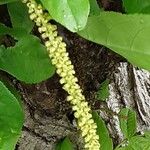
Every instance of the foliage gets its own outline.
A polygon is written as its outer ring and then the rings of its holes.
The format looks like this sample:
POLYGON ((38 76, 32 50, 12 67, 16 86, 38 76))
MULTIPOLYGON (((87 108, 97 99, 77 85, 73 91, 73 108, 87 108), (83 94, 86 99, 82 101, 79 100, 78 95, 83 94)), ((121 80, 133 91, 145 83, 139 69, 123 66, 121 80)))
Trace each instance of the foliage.
POLYGON ((109 95, 109 80, 107 79, 101 83, 99 89, 97 93, 97 99, 102 101, 106 101, 109 95))
MULTIPOLYGON (((12 41, 14 41, 15 45, 8 48, 5 44, 0 46, 0 69, 6 71, 21 80, 28 83, 35 83, 44 80, 53 75, 55 69, 54 68, 49 60, 46 50, 46 48, 42 45, 40 40, 36 37, 30 34, 33 28, 33 23, 29 20, 27 9, 20 1, 16 3, 11 3, 7 5, 11 19, 12 27, 8 27, 3 24, 0 24, 0 37, 9 36, 13 38, 12 41)), ((20 135, 23 122, 23 113, 20 102, 20 97, 9 85, 9 91, 2 82, 0 82, 0 121, 0 129, 1 127, 0 136, 0 150, 14 150, 17 141, 20 135), (12 91, 13 93, 9 92, 12 91)), ((7 2, 14 2, 12 1, 4 1, 7 2)), ((4 3, 2 0, 0 4, 4 3)), ((5 81, 6 85, 8 85, 6 82, 5 81)))
POLYGON ((6 88, 4 84, 0 81, 0 117, 0 150, 13 150, 15 147, 15 145, 20 135, 22 126, 23 124, 23 119, 24 117, 22 109, 18 101, 14 95, 6 88))
POLYGON ((102 13, 98 16, 93 16, 89 17, 88 22, 86 26, 82 31, 78 32, 81 36, 96 43, 101 44, 109 48, 128 59, 131 63, 140 67, 150 70, 150 58, 149 60, 150 54, 149 46, 150 36, 150 16, 148 15, 137 15, 139 14, 131 15, 124 15, 120 13, 108 12, 100 12, 102 13))
POLYGON ((149 138, 150 134, 149 136, 135 136, 131 137, 128 141, 125 142, 127 143, 122 143, 126 145, 127 146, 122 146, 121 148, 121 146, 115 149, 116 150, 150 150, 150 141, 149 143, 150 139, 150 136, 149 138))
POLYGON ((16 46, 8 47, 0 46, 0 69, 5 71, 11 74, 17 78, 18 79, 27 83, 34 83, 39 82, 46 79, 54 74, 54 67, 51 63, 48 57, 48 55, 45 47, 41 44, 39 39, 36 37, 30 34, 31 31, 33 27, 33 23, 30 21, 28 16, 27 9, 21 2, 15 2, 17 3, 12 3, 8 4, 8 7, 11 18, 11 20, 13 28, 7 27, 2 24, 0 24, 0 33, 1 37, 5 35, 9 35, 13 37, 18 42, 14 45, 16 46))
POLYGON ((136 124, 137 124, 136 115, 134 111, 130 109, 126 108, 123 108, 120 112, 119 114, 120 118, 120 126, 125 138, 123 142, 117 146, 115 150, 150 150, 150 142, 149 144, 150 136, 150 132, 148 132, 146 131, 144 135, 136 135, 136 127, 137 129, 136 124))
POLYGON ((41 0, 41 1, 44 6, 49 12, 52 17, 57 21, 69 29, 70 31, 75 32, 84 28, 86 24, 89 13, 90 8, 89 1, 90 0, 41 0))
POLYGON ((93 112, 93 118, 95 122, 97 125, 97 133, 99 136, 99 141, 101 146, 101 150, 113 150, 113 145, 112 140, 109 136, 109 133, 105 124, 101 117, 96 113, 98 112, 93 112))
POLYGON ((123 133, 125 137, 126 138, 128 139, 134 135, 136 131, 137 126, 136 125, 136 115, 134 111, 130 109, 126 108, 125 108, 121 110, 119 114, 120 116, 120 126, 123 133))

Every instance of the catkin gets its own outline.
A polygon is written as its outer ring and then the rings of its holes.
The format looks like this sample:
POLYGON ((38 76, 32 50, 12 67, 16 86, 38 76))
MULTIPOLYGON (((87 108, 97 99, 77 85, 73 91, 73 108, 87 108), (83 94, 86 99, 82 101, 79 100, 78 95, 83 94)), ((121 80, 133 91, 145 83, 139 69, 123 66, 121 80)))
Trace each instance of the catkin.
POLYGON ((83 94, 82 95, 82 90, 78 83, 78 79, 75 76, 74 66, 72 64, 67 51, 66 50, 66 45, 63 41, 62 37, 58 36, 57 30, 56 26, 49 23, 50 17, 48 13, 44 13, 42 7, 39 3, 38 5, 35 0, 23 0, 23 3, 27 3, 26 4, 29 9, 28 11, 30 16, 30 19, 34 21, 38 27, 38 30, 41 34, 42 38, 46 40, 45 45, 47 49, 48 53, 53 65, 55 65, 57 74, 61 77, 60 82, 62 84, 64 91, 65 89, 68 93, 67 100, 68 101, 72 104, 72 110, 75 111, 74 115, 77 119, 77 123, 79 128, 81 132, 81 134, 85 142, 85 149, 90 150, 100 150, 99 137, 96 133, 96 131, 97 127, 92 118, 91 111, 91 110, 87 103, 83 94))

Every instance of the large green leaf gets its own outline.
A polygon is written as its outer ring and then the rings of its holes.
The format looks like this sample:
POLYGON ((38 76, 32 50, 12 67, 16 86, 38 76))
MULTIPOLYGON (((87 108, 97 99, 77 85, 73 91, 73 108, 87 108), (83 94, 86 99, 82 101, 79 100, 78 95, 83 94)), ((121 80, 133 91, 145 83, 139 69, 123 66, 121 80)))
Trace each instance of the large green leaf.
POLYGON ((36 83, 46 79, 53 75, 55 70, 54 66, 51 64, 46 48, 42 45, 40 40, 36 37, 28 33, 32 30, 33 23, 29 20, 27 13, 27 10, 21 2, 16 2, 18 3, 12 3, 8 5, 9 10, 12 21, 13 28, 9 28, 4 26, 5 25, 0 24, 0 34, 3 35, 7 34, 12 36, 13 37, 17 40, 17 42, 14 47, 4 48, 6 47, 1 46, 0 49, 0 69, 1 69, 9 73, 14 76, 18 79, 27 83, 36 83))
POLYGON ((18 0, 0 0, 0 5, 10 3, 18 0))
POLYGON ((97 125, 97 134, 99 135, 99 139, 100 145, 101 145, 100 150, 113 150, 113 145, 112 140, 109 136, 109 133, 105 124, 101 117, 96 113, 98 112, 93 112, 93 118, 95 122, 97 125))
POLYGON ((127 108, 123 108, 123 110, 122 108, 119 114, 120 118, 119 117, 120 122, 120 126, 123 133, 125 137, 125 138, 129 138, 133 136, 135 134, 137 125, 135 124, 137 124, 136 119, 136 113, 132 110, 127 108))
POLYGON ((64 140, 59 142, 56 146, 56 150, 73 150, 73 148, 74 150, 73 145, 70 141, 68 137, 67 136, 64 140))
POLYGON ((55 20, 63 25, 70 30, 70 31, 75 32, 84 28, 87 22, 87 20, 89 13, 90 9, 89 0, 41 0, 41 1, 44 6, 49 12, 50 14, 55 20))
POLYGON ((126 144, 123 144, 124 146, 116 148, 115 150, 150 150, 150 137, 136 136, 133 137, 132 136, 126 144))
POLYGON ((150 0, 122 0, 123 2, 124 7, 126 12, 129 13, 150 13, 150 0))
POLYGON ((13 150, 15 149, 15 145, 20 135, 23 124, 24 117, 22 109, 19 103, 15 97, 4 85, 0 80, 0 82, 0 118, 0 150, 13 150))
POLYGON ((110 12, 101 12, 99 16, 93 16, 89 17, 88 22, 84 30, 78 32, 81 36, 96 43, 101 44, 109 48, 128 59, 130 62, 140 67, 150 70, 150 43, 149 45, 150 37, 150 15, 138 14, 128 15, 124 15, 120 13, 110 12))
POLYGON ((36 38, 32 36, 28 35, 23 35, 21 39, 15 46, 16 47, 12 47, 5 49, 4 47, 0 47, 0 68, 5 71, 11 74, 16 77, 17 77, 17 79, 24 81, 28 83, 34 83, 39 82, 51 76, 54 72, 54 68, 50 63, 47 52, 45 50, 44 46, 41 45, 39 40, 36 38), (32 42, 32 46, 31 44, 32 42))

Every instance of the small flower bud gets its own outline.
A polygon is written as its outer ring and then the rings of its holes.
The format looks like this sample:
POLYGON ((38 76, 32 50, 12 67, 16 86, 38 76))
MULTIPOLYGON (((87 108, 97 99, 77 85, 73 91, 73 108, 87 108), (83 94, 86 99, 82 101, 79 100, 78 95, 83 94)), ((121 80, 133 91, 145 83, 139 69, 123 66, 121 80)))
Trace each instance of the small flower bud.
POLYGON ((31 20, 33 20, 38 16, 35 14, 31 14, 30 17, 31 20))
POLYGON ((63 78, 61 80, 60 78, 60 83, 63 84, 66 82, 63 78))
POLYGON ((67 101, 70 101, 74 99, 73 96, 69 95, 68 97, 67 95, 67 101))
POLYGON ((48 41, 46 41, 45 44, 46 47, 50 47, 51 45, 52 44, 48 41))

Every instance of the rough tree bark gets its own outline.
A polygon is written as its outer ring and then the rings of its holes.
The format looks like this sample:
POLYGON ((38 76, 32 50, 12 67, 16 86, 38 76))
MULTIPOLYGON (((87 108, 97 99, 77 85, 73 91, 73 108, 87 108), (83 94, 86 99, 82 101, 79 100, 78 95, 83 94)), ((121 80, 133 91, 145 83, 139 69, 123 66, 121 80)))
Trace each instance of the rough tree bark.
MULTIPOLYGON (((101 110, 101 108, 106 107, 106 104, 100 104, 100 114, 106 122, 110 132, 112 138, 115 139, 116 143, 121 141, 123 136, 121 132, 119 127, 118 116, 114 114, 118 113, 121 108, 125 107, 129 107, 135 110, 137 114, 138 122, 138 131, 142 131, 146 130, 150 128, 150 72, 136 68, 125 62, 117 64, 114 70, 111 74, 109 78, 110 78, 110 86, 109 84, 110 95, 107 102, 107 107, 114 113, 111 114, 101 110)), ((58 140, 68 135, 72 140, 76 142, 78 146, 74 148, 78 150, 84 149, 81 147, 82 143, 79 139, 79 135, 76 130, 76 124, 71 124, 65 116, 60 119, 55 119, 51 117, 47 117, 42 115, 35 111, 31 113, 29 106, 25 102, 25 109, 26 117, 24 126, 21 139, 20 140, 17 147, 18 150, 54 150, 55 145, 58 140)))

